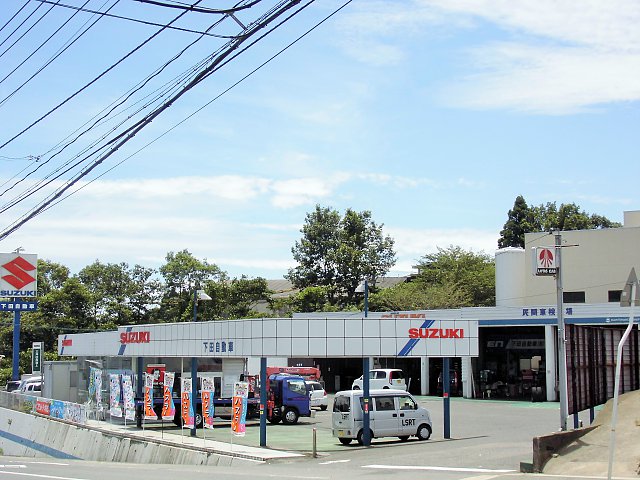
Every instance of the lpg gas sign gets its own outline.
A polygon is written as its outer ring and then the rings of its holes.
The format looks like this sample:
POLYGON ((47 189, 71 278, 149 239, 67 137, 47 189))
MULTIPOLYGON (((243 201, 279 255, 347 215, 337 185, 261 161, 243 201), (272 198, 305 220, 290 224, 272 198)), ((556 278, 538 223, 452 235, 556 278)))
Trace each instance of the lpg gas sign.
POLYGON ((37 294, 37 254, 21 254, 15 253, 4 253, 0 254, 0 297, 35 297, 37 294))

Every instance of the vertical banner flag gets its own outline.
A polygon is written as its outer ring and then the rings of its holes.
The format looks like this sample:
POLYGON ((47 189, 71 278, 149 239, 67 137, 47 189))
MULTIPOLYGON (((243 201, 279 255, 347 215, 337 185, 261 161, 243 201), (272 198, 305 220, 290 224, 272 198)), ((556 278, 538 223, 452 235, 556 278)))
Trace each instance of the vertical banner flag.
POLYGON ((94 369, 94 373, 95 377, 94 379, 95 391, 95 397, 98 410, 102 411, 102 369, 94 369))
POLYGON ((87 404, 91 404, 95 397, 96 388, 95 383, 95 377, 96 379, 95 372, 96 368, 92 367, 90 367, 89 378, 88 391, 87 404))
POLYGON ((192 393, 192 382, 191 378, 181 378, 181 414, 183 423, 183 427, 192 428, 194 427, 194 411, 192 393))
POLYGON ((144 419, 154 420, 158 418, 153 408, 153 383, 154 375, 145 372, 144 397, 144 419))
POLYGON ((231 425, 233 434, 237 436, 244 436, 246 429, 246 421, 247 401, 249 385, 248 382, 236 382, 234 385, 234 393, 232 401, 232 425, 231 425))
POLYGON ((121 396, 120 389, 120 374, 109 374, 110 386, 110 411, 109 409, 110 416, 117 417, 122 417, 122 409, 120 405, 121 396))
POLYGON ((175 416, 175 406, 173 400, 173 390, 175 373, 171 372, 164 372, 163 393, 163 397, 162 420, 168 420, 173 421, 175 416))
POLYGON ((135 420, 135 408, 134 395, 131 376, 129 375, 122 375, 122 384, 124 401, 125 417, 126 420, 135 420))
POLYGON ((215 413, 214 408, 214 382, 213 378, 206 378, 202 378, 202 406, 203 424, 205 428, 213 428, 213 421, 215 413))

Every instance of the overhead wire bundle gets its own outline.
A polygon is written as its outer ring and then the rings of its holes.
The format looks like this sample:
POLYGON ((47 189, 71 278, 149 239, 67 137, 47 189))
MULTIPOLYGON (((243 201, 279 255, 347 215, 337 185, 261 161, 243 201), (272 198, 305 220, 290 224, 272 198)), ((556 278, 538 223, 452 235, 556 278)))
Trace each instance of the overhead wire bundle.
MULTIPOLYGON (((0 43, 3 30, 13 22, 20 22, 20 14, 27 14, 29 19, 44 4, 72 11, 72 18, 81 12, 89 17, 35 73, 17 89, 4 98, 0 94, 0 119, 2 115, 2 106, 27 83, 38 75, 92 28, 100 19, 107 18, 159 26, 157 30, 90 80, 16 133, 5 139, 0 137, 0 160, 4 150, 101 80, 160 36, 169 31, 187 32, 197 35, 140 81, 45 152, 23 156, 32 159, 31 163, 0 185, 0 220, 19 206, 29 205, 27 210, 8 224, 0 223, 0 240, 5 239, 27 222, 85 186, 81 181, 109 158, 185 94, 285 23, 315 1, 287 0, 272 1, 262 0, 241 0, 225 9, 206 7, 201 0, 188 4, 176 1, 140 0, 135 1, 149 7, 173 10, 176 15, 163 23, 137 19, 117 13, 114 9, 121 0, 101 0, 101 6, 89 8, 91 0, 87 0, 80 6, 72 6, 57 0, 28 0, 0 29, 0 43), (222 43, 211 53, 168 80, 161 76, 191 49, 204 39, 218 38, 222 43), (177 24, 187 16, 197 15, 216 18, 207 22, 208 27, 199 29, 185 28, 177 24), (244 18, 258 6, 264 7, 258 15, 251 15, 249 22, 244 18), (33 4, 31 13, 24 8, 29 3, 33 4), (224 33, 218 33, 223 27, 228 30, 224 33)), ((189 118, 269 62, 351 2, 347 0, 343 5, 258 67, 191 114, 189 118)), ((42 47, 64 29, 71 19, 67 20, 37 48, 42 47)), ((24 19, 5 40, 30 24, 24 19)), ((35 52, 31 52, 6 78, 27 63, 35 52)), ((134 155, 137 151, 117 163, 119 164, 134 155)))

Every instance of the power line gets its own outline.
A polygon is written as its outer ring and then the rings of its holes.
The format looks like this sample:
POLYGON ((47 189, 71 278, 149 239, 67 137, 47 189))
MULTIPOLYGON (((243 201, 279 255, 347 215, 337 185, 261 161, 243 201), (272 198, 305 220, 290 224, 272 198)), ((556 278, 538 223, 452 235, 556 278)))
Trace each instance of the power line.
MULTIPOLYGON (((104 13, 94 10, 84 8, 75 6, 58 3, 54 5, 88 13, 99 14, 112 18, 134 22, 151 26, 164 26, 163 24, 142 20, 124 16, 104 13)), ((202 34, 216 38, 233 38, 229 36, 207 33, 201 31, 184 28, 173 26, 169 26, 168 29, 190 33, 202 34)), ((55 3, 51 0, 34 0, 43 3, 55 3)))
MULTIPOLYGON (((157 31, 109 67, 93 79, 65 99, 22 130, 6 141, 0 146, 0 150, 18 138, 26 132, 63 106, 67 103, 99 80, 147 44, 165 30, 168 26, 164 26, 157 31)), ((187 12, 185 10, 167 24, 171 25, 184 16, 187 12)), ((198 0, 196 4, 201 2, 203 0, 198 0)))
POLYGON ((255 0, 240 7, 234 7, 230 9, 216 9, 197 7, 193 5, 175 4, 153 0, 133 0, 142 3, 151 4, 153 5, 184 10, 201 13, 218 14, 231 14, 246 9, 250 8, 262 0, 255 0))
MULTIPOLYGON (((206 78, 222 64, 228 63, 227 59, 239 46, 256 33, 275 20, 299 3, 299 0, 284 0, 246 28, 244 34, 229 42, 226 49, 219 55, 213 59, 211 63, 197 74, 194 78, 160 106, 120 134, 114 137, 120 139, 115 143, 110 139, 111 148, 78 174, 64 186, 60 188, 45 201, 15 222, 0 234, 1 241, 23 225, 46 209, 57 200, 76 183, 96 168, 117 151, 122 146, 130 140, 146 126, 187 92, 206 78)), ((303 8, 315 1, 311 0, 303 8)), ((302 10, 301 7, 296 13, 302 10)))
MULTIPOLYGON (((134 152, 123 159, 107 170, 68 194, 60 198, 42 211, 44 212, 88 186, 95 181, 101 178, 128 160, 147 148, 190 119, 237 86, 253 75, 320 26, 350 4, 354 0, 348 0, 343 4, 316 24, 276 53, 257 67, 217 95, 199 108, 164 132, 153 139, 134 152)), ((304 8, 313 2, 309 2, 304 8)))
POLYGON ((0 32, 12 22, 16 17, 16 16, 20 14, 24 8, 26 8, 29 2, 29 0, 25 1, 21 8, 1 27, 0 28, 0 32))
MULTIPOLYGON (((3 56, 10 50, 35 27, 38 23, 44 19, 44 17, 48 15, 54 7, 56 5, 53 5, 38 19, 12 44, 3 52, 0 54, 0 58, 3 56)), ((61 0, 57 0, 58 2, 61 0)))
MULTIPOLYGON (((4 82, 7 79, 14 73, 31 58, 62 29, 66 25, 73 19, 78 12, 76 11, 45 40, 28 56, 18 65, 10 72, 6 76, 0 80, 0 83, 4 82)), ((86 0, 83 6, 87 5, 91 0, 86 0)))
MULTIPOLYGON (((95 25, 98 21, 102 19, 102 16, 100 16, 78 35, 78 33, 83 27, 89 23, 89 20, 70 37, 74 40, 67 41, 67 46, 63 45, 63 47, 41 67, 25 81, 0 101, 0 108, 11 98, 46 68, 50 65, 69 48, 74 44, 95 25)), ((109 8, 107 12, 120 2, 120 0, 115 0, 113 4, 109 8)), ((102 6, 106 5, 111 0, 106 0, 102 6)))
POLYGON ((33 16, 42 5, 40 4, 8 35, 0 44, 0 46, 4 45, 4 43, 8 41, 13 35, 17 31, 33 16))

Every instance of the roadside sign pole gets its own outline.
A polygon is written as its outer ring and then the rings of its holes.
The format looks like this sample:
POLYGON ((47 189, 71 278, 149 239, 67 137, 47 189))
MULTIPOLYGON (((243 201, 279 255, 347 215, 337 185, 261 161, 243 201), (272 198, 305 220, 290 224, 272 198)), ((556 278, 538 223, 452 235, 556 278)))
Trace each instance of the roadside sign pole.
POLYGON ((20 379, 19 371, 20 335, 20 322, 21 318, 20 315, 21 313, 19 309, 14 312, 13 339, 13 347, 12 370, 12 380, 16 381, 20 379))
MULTIPOLYGON (((198 361, 196 357, 191 357, 191 367, 192 389, 192 407, 194 411, 194 421, 193 426, 190 432, 190 436, 195 437, 197 434, 196 420, 197 412, 197 392, 198 390, 197 381, 198 361)), ((201 410, 201 416, 202 414, 202 408, 201 410)))
POLYGON ((267 357, 261 357, 260 362, 260 447, 267 447, 267 434, 266 425, 267 407, 266 409, 267 401, 267 357))
POLYGON ((370 393, 369 370, 369 357, 363 357, 363 444, 368 447, 371 443, 370 428, 370 393))
POLYGON ((444 439, 451 439, 450 432, 450 400, 449 396, 450 392, 450 361, 449 357, 444 357, 443 360, 442 385, 443 385, 443 400, 444 416, 443 420, 444 428, 444 439))
POLYGON ((556 265, 557 269, 556 278, 557 300, 557 339, 558 345, 557 349, 558 353, 559 386, 560 418, 560 427, 562 431, 567 431, 568 404, 567 399, 567 372, 566 343, 563 298, 562 271, 561 259, 562 243, 561 233, 555 232, 555 243, 556 265))

